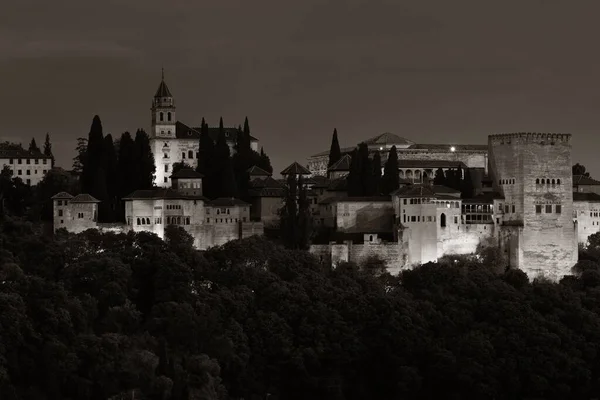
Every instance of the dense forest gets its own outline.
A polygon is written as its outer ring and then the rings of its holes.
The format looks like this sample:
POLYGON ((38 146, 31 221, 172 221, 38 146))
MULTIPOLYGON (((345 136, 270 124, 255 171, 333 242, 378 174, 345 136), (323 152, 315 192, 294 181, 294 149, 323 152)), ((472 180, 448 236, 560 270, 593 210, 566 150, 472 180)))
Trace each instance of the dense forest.
POLYGON ((492 268, 490 257, 446 259, 391 277, 376 258, 359 265, 342 264, 333 269, 303 250, 287 250, 257 236, 203 252, 194 251, 190 237, 179 228, 168 228, 165 242, 151 234, 101 234, 93 230, 77 235, 59 231, 54 237, 42 236, 31 223, 8 217, 0 225, 0 399, 28 399, 246 399, 461 399, 465 398, 526 399, 588 399, 600 391, 600 305, 599 238, 593 236, 573 274, 556 284, 541 279, 530 283, 521 271, 499 272, 492 268))

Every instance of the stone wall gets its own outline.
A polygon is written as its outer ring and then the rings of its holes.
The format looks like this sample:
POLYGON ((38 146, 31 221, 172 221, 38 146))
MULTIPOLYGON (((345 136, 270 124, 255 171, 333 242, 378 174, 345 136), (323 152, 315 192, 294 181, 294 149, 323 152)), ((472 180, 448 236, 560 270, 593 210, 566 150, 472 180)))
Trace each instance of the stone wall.
POLYGON ((600 231, 600 203, 596 202, 578 201, 574 203, 574 217, 576 220, 575 228, 577 232, 577 239, 579 244, 587 245, 588 237, 592 234, 600 231))
POLYGON ((439 257, 450 254, 474 254, 478 246, 482 241, 496 237, 496 228, 494 224, 460 224, 452 234, 446 234, 440 235, 439 242, 439 248, 441 248, 441 254, 439 257))
POLYGON ((393 228, 393 222, 394 210, 391 201, 375 201, 367 200, 363 201, 351 200, 347 201, 341 200, 336 203, 336 227, 339 232, 391 232, 393 228))
POLYGON ((194 139, 154 138, 150 140, 150 145, 154 156, 156 169, 155 176, 155 185, 161 187, 171 187, 171 182, 170 177, 172 173, 173 164, 178 163, 183 161, 188 165, 194 168, 197 166, 197 156, 199 149, 199 141, 194 139), (189 151, 192 151, 193 158, 189 158, 189 151), (182 157, 185 152, 185 158, 182 157), (167 165, 167 171, 164 170, 167 165))
POLYGON ((97 223, 98 203, 73 203, 69 201, 67 205, 58 206, 58 200, 54 200, 53 210, 54 216, 54 230, 65 228, 68 232, 79 233, 89 229, 93 229, 97 227, 97 223))
POLYGON ((394 242, 382 242, 374 243, 354 244, 350 241, 340 244, 318 245, 311 245, 309 251, 323 262, 331 263, 334 267, 341 262, 353 262, 359 264, 365 261, 371 257, 377 257, 385 262, 389 273, 394 275, 398 273, 406 267, 404 249, 401 244, 394 242))

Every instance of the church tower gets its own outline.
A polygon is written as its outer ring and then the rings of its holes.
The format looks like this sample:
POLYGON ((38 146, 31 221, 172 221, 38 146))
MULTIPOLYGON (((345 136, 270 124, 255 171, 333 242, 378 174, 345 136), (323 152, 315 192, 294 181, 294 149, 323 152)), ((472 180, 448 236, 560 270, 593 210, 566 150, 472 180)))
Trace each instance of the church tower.
POLYGON ((176 158, 178 150, 176 143, 176 122, 175 105, 173 97, 164 79, 164 69, 162 73, 161 81, 153 99, 151 108, 152 120, 150 136, 150 145, 154 157, 156 169, 155 174, 155 185, 159 187, 169 187, 173 163, 177 162, 176 158))
POLYGON ((164 79, 164 69, 162 72, 162 78, 153 100, 151 109, 152 115, 152 132, 151 136, 154 138, 175 138, 176 121, 175 106, 173 97, 164 79))

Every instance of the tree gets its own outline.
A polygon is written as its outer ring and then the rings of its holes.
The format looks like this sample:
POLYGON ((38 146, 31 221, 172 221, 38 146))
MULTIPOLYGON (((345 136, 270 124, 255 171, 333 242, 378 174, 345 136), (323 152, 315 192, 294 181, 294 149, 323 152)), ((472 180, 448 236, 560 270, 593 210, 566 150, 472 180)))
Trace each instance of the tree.
POLYGON ((78 138, 77 141, 76 151, 76 155, 73 159, 73 163, 72 168, 73 172, 81 176, 83 170, 83 166, 85 165, 86 156, 87 152, 87 148, 88 138, 78 138))
POLYGON ((446 181, 446 176, 443 169, 442 168, 438 168, 435 173, 434 179, 433 182, 436 185, 440 185, 444 186, 447 184, 446 181))
POLYGON ((384 173, 382 179, 382 194, 386 195, 390 194, 399 188, 399 171, 397 149, 393 145, 389 152, 384 168, 384 173))
POLYGON ((308 250, 309 248, 311 239, 313 235, 313 227, 312 222, 313 220, 310 208, 310 201, 308 197, 308 189, 305 183, 302 175, 300 175, 297 180, 298 186, 298 207, 297 205, 298 214, 296 220, 298 236, 297 241, 295 244, 296 248, 302 250, 308 250))
POLYGON ((296 175, 290 174, 287 178, 286 193, 283 204, 283 206, 280 211, 280 234, 284 244, 288 248, 296 248, 299 242, 299 228, 297 224, 298 208, 297 200, 298 198, 298 184, 296 175))
POLYGON ((29 145, 28 152, 36 154, 41 153, 40 149, 39 148, 36 143, 35 138, 32 138, 30 143, 29 145))
POLYGON ((218 178, 215 173, 215 144, 209 135, 208 127, 203 118, 201 128, 201 133, 199 143, 199 156, 197 162, 197 166, 196 170, 204 176, 203 181, 203 194, 207 197, 212 199, 216 198, 216 194, 218 182, 218 178))
MULTIPOLYGON (((85 159, 82 168, 81 180, 82 192, 90 194, 99 200, 103 201, 107 200, 97 197, 93 192, 96 184, 94 181, 98 175, 98 170, 103 168, 104 164, 104 138, 102 125, 99 115, 94 116, 88 137, 85 159)), ((105 182, 99 186, 106 186, 105 182)))
POLYGON ((328 164, 328 168, 335 164, 336 162, 340 160, 342 156, 340 147, 338 139, 337 129, 334 128, 331 145, 330 148, 328 164))
POLYGON ((382 176, 381 157, 379 152, 374 154, 372 162, 372 182, 370 186, 369 184, 370 190, 371 195, 381 195, 381 186, 382 176))
POLYGON ((265 153, 263 147, 261 147, 260 156, 259 162, 257 166, 262 169, 270 173, 273 173, 273 168, 271 164, 269 156, 265 153))
POLYGON ((375 189, 373 179, 373 162, 369 157, 369 152, 368 147, 365 143, 361 143, 353 153, 349 173, 347 177, 348 183, 348 195, 353 197, 368 196, 373 196, 375 193, 375 189))
POLYGON ((114 145, 112 135, 110 133, 104 137, 104 165, 103 170, 107 172, 105 177, 106 181, 107 201, 99 205, 99 217, 102 217, 103 222, 114 222, 116 217, 117 208, 120 204, 119 197, 119 183, 117 178, 118 164, 117 156, 114 145))
POLYGON ((582 176, 590 177, 590 176, 589 172, 586 172, 586 167, 581 164, 577 163, 572 167, 572 174, 575 175, 584 175, 582 176))
POLYGON ((45 137, 45 140, 43 148, 43 154, 46 156, 51 158, 52 162, 52 167, 54 167, 55 160, 52 151, 52 147, 49 134, 48 132, 45 137))
POLYGON ((474 195, 474 187, 472 179, 471 172, 469 169, 465 169, 467 170, 464 170, 464 178, 461 183, 461 197, 464 198, 472 198, 474 195))
POLYGON ((151 150, 149 138, 146 132, 139 128, 136 132, 134 143, 134 160, 135 172, 134 181, 136 185, 135 190, 143 190, 152 189, 154 186, 154 175, 156 171, 155 163, 153 154, 151 150))
POLYGON ((215 180, 213 182, 216 186, 215 196, 220 197, 237 197, 237 187, 232 160, 230 156, 230 149, 225 136, 222 118, 220 118, 219 135, 215 147, 215 157, 214 161, 215 167, 213 176, 215 180))

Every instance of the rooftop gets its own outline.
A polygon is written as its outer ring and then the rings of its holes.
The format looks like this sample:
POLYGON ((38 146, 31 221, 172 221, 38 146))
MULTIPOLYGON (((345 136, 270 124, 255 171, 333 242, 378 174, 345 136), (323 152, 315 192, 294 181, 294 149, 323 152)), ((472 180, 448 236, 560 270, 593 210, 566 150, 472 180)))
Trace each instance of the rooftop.
POLYGON ((588 176, 582 175, 573 175, 573 185, 600 185, 600 181, 598 181, 588 176))
POLYGON ((88 194, 80 194, 70 199, 71 203, 100 203, 100 200, 97 199, 88 194))
POLYGON ((190 168, 183 168, 178 171, 175 174, 171 175, 171 179, 199 179, 204 178, 202 174, 190 168))
POLYGON ((329 166, 328 171, 349 171, 352 159, 352 158, 349 154, 345 154, 335 163, 330 167, 329 166))
POLYGON ((51 199, 56 200, 61 200, 65 199, 68 200, 73 198, 74 196, 66 192, 60 192, 58 193, 52 197, 51 198, 51 199))
POLYGON ((209 200, 202 196, 198 196, 188 195, 181 193, 175 189, 167 188, 153 188, 155 189, 141 190, 137 190, 133 192, 127 196, 122 199, 125 200, 138 200, 161 199, 168 199, 197 200, 209 200))
POLYGON ((460 191, 445 186, 439 185, 414 184, 401 187, 391 194, 400 197, 438 197, 441 195, 454 195, 453 198, 460 195, 460 191))
POLYGON ((410 145, 414 145, 414 142, 398 136, 392 133, 386 132, 371 138, 364 141, 365 144, 370 145, 402 145, 406 146, 410 145))
POLYGON ((252 166, 252 167, 248 169, 248 174, 251 176, 271 176, 272 174, 257 166, 252 166))
POLYGON ((218 198, 207 203, 211 206, 216 207, 227 207, 242 206, 246 206, 249 204, 239 199, 231 197, 227 198, 218 198))
POLYGON ((294 162, 282 171, 281 170, 281 175, 285 176, 286 175, 311 175, 311 172, 306 168, 295 161, 294 162))

